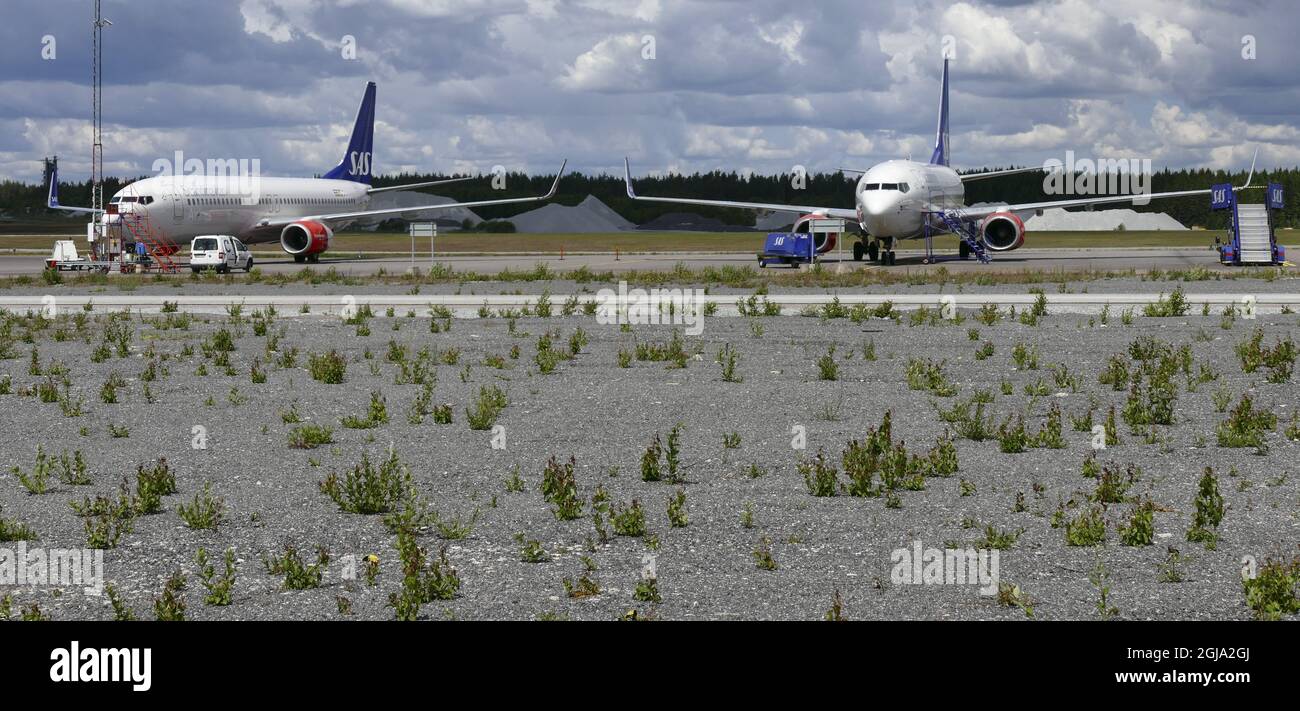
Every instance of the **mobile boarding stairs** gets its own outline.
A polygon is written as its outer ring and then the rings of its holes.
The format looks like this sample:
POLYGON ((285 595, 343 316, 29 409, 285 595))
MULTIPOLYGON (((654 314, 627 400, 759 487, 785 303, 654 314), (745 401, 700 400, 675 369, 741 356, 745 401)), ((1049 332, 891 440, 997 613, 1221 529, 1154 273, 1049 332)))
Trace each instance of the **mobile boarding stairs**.
POLYGON ((1229 231, 1226 243, 1221 243, 1217 238, 1215 247, 1219 254, 1219 262, 1228 265, 1282 265, 1285 261, 1285 247, 1276 241, 1274 213, 1284 208, 1283 188, 1281 184, 1272 182, 1267 185, 1266 200, 1263 204, 1239 203, 1238 191, 1228 184, 1217 184, 1211 187, 1211 210, 1229 210, 1229 231))
POLYGON ((51 254, 45 261, 45 268, 56 271, 84 271, 106 273, 155 272, 169 274, 177 274, 181 266, 174 257, 181 247, 166 236, 142 213, 119 214, 110 208, 109 213, 117 215, 117 219, 110 221, 103 220, 101 216, 87 225, 87 238, 89 249, 86 254, 79 254, 73 240, 61 240, 56 243, 51 254), (142 245, 144 254, 128 252, 127 244, 142 245))

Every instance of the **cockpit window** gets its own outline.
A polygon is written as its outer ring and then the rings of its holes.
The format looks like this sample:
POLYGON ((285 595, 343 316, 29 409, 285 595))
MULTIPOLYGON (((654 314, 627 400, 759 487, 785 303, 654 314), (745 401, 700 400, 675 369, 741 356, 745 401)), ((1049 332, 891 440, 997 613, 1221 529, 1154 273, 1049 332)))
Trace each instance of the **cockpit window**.
POLYGON ((879 186, 881 190, 886 190, 893 191, 898 190, 898 184, 894 183, 883 183, 879 186))
POLYGON ((898 188, 900 192, 907 193, 909 190, 909 185, 906 183, 899 183, 898 188))
POLYGON ((864 185, 864 191, 872 191, 880 189, 880 184, 876 183, 868 183, 864 185))
POLYGON ((121 196, 113 196, 110 201, 110 204, 116 204, 120 203, 121 199, 121 196))
POLYGON ((139 203, 146 205, 152 204, 154 200, 152 196, 143 196, 139 198, 139 203))

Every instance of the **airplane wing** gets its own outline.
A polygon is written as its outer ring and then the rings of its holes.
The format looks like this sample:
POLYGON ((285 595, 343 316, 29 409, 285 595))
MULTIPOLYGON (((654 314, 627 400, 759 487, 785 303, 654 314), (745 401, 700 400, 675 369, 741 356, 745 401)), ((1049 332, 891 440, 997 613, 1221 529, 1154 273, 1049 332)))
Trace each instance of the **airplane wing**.
MULTIPOLYGON (((1202 189, 1143 194, 1116 195, 1056 201, 960 208, 954 211, 959 217, 970 218, 979 218, 997 212, 1027 213, 1045 209, 1077 207, 1092 205, 1125 203, 1145 205, 1149 200, 1191 196, 1208 195, 1212 192, 1210 188, 1202 189)), ((1236 190, 1250 189, 1259 149, 1256 149, 1245 184, 1234 189, 1236 190)), ((986 174, 976 174, 981 177, 986 174)))
POLYGON ((389 215, 398 216, 408 213, 447 209, 460 207, 467 208, 516 203, 547 201, 558 191, 558 184, 567 164, 567 159, 562 164, 550 189, 545 195, 519 198, 511 198, 440 204, 340 213, 334 213, 282 218, 264 218, 253 225, 254 229, 279 227, 305 220, 310 220, 325 223, 340 221, 348 221, 368 217, 389 215))
POLYGON ((47 208, 69 212, 96 214, 104 211, 91 208, 64 206, 59 203, 58 196, 58 182, 57 165, 51 172, 50 182, 47 200, 47 208))
POLYGON ((964 207, 949 211, 966 218, 980 218, 996 212, 1027 213, 1045 209, 1078 207, 1091 205, 1124 203, 1135 204, 1145 204, 1148 200, 1201 195, 1209 195, 1211 189, 1197 189, 1193 190, 1144 194, 1133 194, 1030 203, 973 207, 964 207))
POLYGON ((1031 172, 1040 172, 1046 170, 1041 167, 1028 167, 1002 170, 988 171, 977 173, 960 174, 959 177, 962 182, 978 180, 1007 175, 1017 174, 1031 172))
POLYGON ((370 188, 366 191, 369 194, 394 191, 403 191, 451 183, 462 182, 474 179, 474 177, 466 177, 423 182, 375 188, 370 188))
POLYGON ((625 157, 625 180, 628 197, 635 200, 673 203, 747 209, 753 209, 800 213, 817 213, 829 216, 857 220, 857 214, 855 209, 800 205, 792 205, 681 198, 639 196, 635 194, 631 179, 629 162, 625 157))

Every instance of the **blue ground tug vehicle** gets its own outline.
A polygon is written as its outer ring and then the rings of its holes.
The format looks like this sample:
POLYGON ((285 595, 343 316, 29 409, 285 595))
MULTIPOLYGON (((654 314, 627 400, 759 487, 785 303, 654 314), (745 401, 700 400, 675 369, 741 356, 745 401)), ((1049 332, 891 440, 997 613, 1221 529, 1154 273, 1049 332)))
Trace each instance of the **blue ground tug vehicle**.
POLYGON ((763 250, 758 257, 759 266, 764 268, 772 264, 782 264, 791 266, 797 269, 802 263, 813 263, 816 257, 814 243, 812 235, 807 233, 769 233, 766 238, 763 250))
POLYGON ((802 217, 794 224, 795 231, 789 232, 769 233, 766 237, 763 251, 758 254, 758 265, 764 268, 772 264, 784 264, 797 269, 802 264, 816 264, 818 251, 825 251, 837 245, 839 237, 845 232, 846 227, 843 219, 822 217, 811 215, 802 217))

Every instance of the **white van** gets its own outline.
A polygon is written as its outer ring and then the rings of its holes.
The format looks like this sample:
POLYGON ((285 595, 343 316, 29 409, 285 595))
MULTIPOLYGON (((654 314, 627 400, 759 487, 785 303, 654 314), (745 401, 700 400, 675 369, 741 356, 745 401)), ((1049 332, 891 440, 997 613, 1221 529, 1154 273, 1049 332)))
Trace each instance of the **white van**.
POLYGON ((210 268, 222 273, 228 272, 234 269, 241 269, 248 273, 253 266, 253 259, 250 251, 241 241, 232 236, 224 235, 201 235, 192 239, 190 265, 194 274, 210 268))

